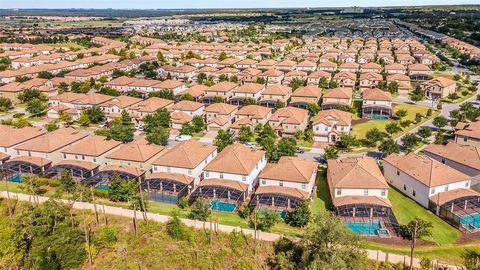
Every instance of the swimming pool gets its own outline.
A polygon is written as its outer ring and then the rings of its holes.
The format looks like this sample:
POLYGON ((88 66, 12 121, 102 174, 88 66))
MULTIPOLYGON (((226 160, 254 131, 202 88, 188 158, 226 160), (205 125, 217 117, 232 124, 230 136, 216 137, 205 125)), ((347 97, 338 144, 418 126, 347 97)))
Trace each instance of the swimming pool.
POLYGON ((369 115, 368 118, 374 120, 388 120, 389 118, 389 116, 375 115, 369 115))
POLYGON ((356 234, 372 236, 377 235, 377 230, 381 229, 380 222, 377 220, 372 220, 371 222, 363 223, 355 223, 353 222, 344 224, 352 231, 356 234))
POLYGON ((459 219, 460 224, 470 226, 470 228, 475 229, 480 228, 480 213, 477 213, 477 214, 466 216, 460 217, 460 221, 459 219))
POLYGON ((212 200, 211 203, 211 209, 214 210, 226 212, 232 212, 236 209, 236 205, 232 203, 229 203, 216 200, 212 200))
POLYGON ((8 181, 17 183, 21 183, 21 175, 17 174, 18 175, 14 175, 8 178, 8 181))
POLYGON ((104 190, 108 191, 108 185, 100 185, 98 186, 94 189, 100 190, 104 190))

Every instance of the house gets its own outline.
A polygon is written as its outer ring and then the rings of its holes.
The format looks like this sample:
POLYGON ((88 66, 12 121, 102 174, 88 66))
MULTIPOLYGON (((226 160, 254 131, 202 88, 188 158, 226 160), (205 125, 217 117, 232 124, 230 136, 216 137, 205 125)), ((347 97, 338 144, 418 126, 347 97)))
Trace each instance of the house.
POLYGON ((260 181, 250 204, 255 208, 270 208, 277 211, 280 210, 290 211, 296 207, 297 203, 301 200, 307 200, 311 199, 315 185, 318 164, 315 162, 296 157, 292 157, 282 156, 277 163, 267 163, 265 167, 262 171, 259 176, 260 181))
POLYGON ((317 68, 316 63, 306 60, 297 64, 296 69, 302 71, 310 72, 314 72, 316 69, 317 68))
POLYGON ((359 68, 359 64, 352 62, 348 62, 341 64, 338 68, 340 72, 348 72, 355 73, 357 72, 359 68))
POLYGON ((37 168, 42 172, 46 171, 52 162, 60 162, 63 158, 61 151, 86 138, 88 135, 72 128, 61 128, 54 131, 43 134, 14 147, 15 154, 12 156, 19 157, 33 158, 31 163, 25 159, 26 160, 16 160, 28 163, 31 167, 32 171, 36 171, 37 168), (44 165, 49 165, 45 167, 44 165))
POLYGON ((237 111, 238 111, 238 107, 234 105, 223 103, 214 103, 205 108, 207 128, 208 131, 217 131, 220 129, 225 129, 229 127, 234 121, 234 117, 237 111))
POLYGON ((350 135, 351 129, 352 113, 335 109, 321 110, 312 120, 312 126, 314 134, 314 140, 318 142, 335 143, 340 140, 342 135, 350 135))
POLYGON ((215 97, 220 97, 224 101, 228 100, 232 95, 234 89, 238 88, 238 84, 231 82, 224 81, 216 84, 207 89, 205 89, 205 94, 202 100, 205 104, 212 104, 215 97))
POLYGON ((405 66, 401 64, 396 63, 392 63, 390 64, 386 64, 384 68, 386 73, 391 74, 407 74, 407 70, 405 66))
POLYGON ((32 127, 17 128, 10 126, 0 125, 0 158, 3 162, 10 157, 17 155, 17 151, 14 148, 19 145, 30 140, 45 134, 46 132, 38 128, 32 127))
POLYGON ((194 85, 187 89, 181 92, 180 92, 178 96, 189 95, 191 95, 196 102, 201 102, 201 101, 204 96, 206 91, 209 87, 204 85, 194 85))
POLYGON ((431 144, 424 148, 423 151, 427 156, 455 169, 467 175, 474 177, 480 175, 480 149, 474 146, 468 145, 462 145, 452 141, 445 145, 431 144))
POLYGON ((294 80, 300 80, 304 81, 306 80, 308 75, 306 72, 299 70, 293 70, 288 72, 284 75, 284 79, 283 84, 287 84, 287 85, 294 80))
POLYGON ((273 85, 269 86, 262 92, 260 101, 259 102, 260 105, 268 107, 275 107, 276 103, 281 103, 284 105, 288 103, 286 102, 290 99, 292 92, 292 88, 288 86, 280 85, 275 84, 277 85, 273 85))
POLYGON ((269 121, 270 126, 276 131, 279 136, 285 136, 294 135, 297 130, 304 130, 307 128, 309 121, 309 114, 308 110, 292 107, 285 107, 279 109, 274 112, 269 121))
POLYGON ((173 95, 178 95, 179 93, 183 91, 187 88, 185 84, 185 83, 182 82, 177 80, 164 80, 166 81, 162 81, 155 85, 155 87, 160 89, 161 90, 169 90, 173 92, 175 94, 173 95))
POLYGON ((337 84, 340 87, 349 87, 353 89, 355 86, 356 78, 356 74, 351 72, 339 72, 334 75, 333 79, 337 84))
POLYGON ((295 61, 289 60, 286 60, 279 62, 275 64, 275 68, 282 71, 286 72, 291 71, 295 69, 296 69, 297 64, 295 61))
POLYGON ((125 76, 121 76, 105 83, 104 82, 104 86, 111 87, 121 92, 128 92, 129 90, 129 85, 137 81, 138 79, 125 76))
POLYGON ((420 63, 414 63, 416 64, 412 64, 408 65, 408 74, 412 80, 427 80, 431 79, 431 74, 434 72, 428 66, 420 63))
POLYGON ((151 199, 164 202, 177 203, 180 198, 189 194, 200 182, 203 177, 203 169, 217 156, 217 150, 215 146, 201 143, 193 139, 180 143, 172 148, 165 151, 166 152, 153 162, 152 174, 148 176, 142 186, 148 193, 151 199))
POLYGON ((254 83, 244 83, 244 84, 236 88, 232 91, 232 94, 229 100, 228 100, 230 104, 239 105, 243 105, 244 100, 248 98, 257 101, 261 98, 261 94, 265 89, 266 86, 264 84, 254 83))
POLYGON ((273 69, 275 66, 277 62, 275 60, 271 59, 265 59, 256 64, 256 68, 266 71, 265 70, 273 69))
POLYGON ((252 59, 248 59, 248 58, 240 61, 235 64, 235 67, 242 70, 250 68, 255 68, 257 63, 257 61, 252 59))
POLYGON ((326 62, 321 62, 318 66, 318 70, 326 71, 329 72, 333 72, 337 70, 337 64, 333 62, 329 61, 324 61, 326 62))
POLYGON ((438 77, 424 82, 420 84, 421 88, 425 91, 425 95, 429 98, 434 99, 444 98, 448 96, 448 95, 456 92, 456 82, 453 80, 446 78, 442 77, 438 77))
POLYGON ((147 99, 133 105, 128 108, 127 110, 131 116, 139 120, 139 119, 143 119, 146 115, 152 114, 158 110, 161 109, 166 109, 174 104, 172 100, 164 99, 156 97, 152 97, 147 99))
POLYGON ((324 77, 325 82, 329 82, 331 78, 331 73, 325 71, 319 70, 309 74, 307 77, 307 85, 308 85, 320 86, 320 82, 324 77))
POLYGON ((104 111, 107 116, 112 117, 118 117, 121 115, 122 111, 127 110, 132 106, 135 104, 140 103, 143 99, 127 96, 122 95, 117 97, 116 97, 98 105, 104 111))
POLYGON ((111 170, 117 170, 122 173, 124 167, 131 172, 141 172, 141 174, 132 174, 135 178, 143 174, 147 171, 151 169, 153 162, 159 158, 162 155, 165 148, 157 145, 147 144, 143 140, 138 140, 122 145, 117 149, 108 155, 106 157, 106 161, 109 166, 111 170))
POLYGON ((465 122, 458 122, 454 129, 455 137, 455 142, 462 145, 470 145, 476 147, 480 147, 480 118, 477 118, 476 121, 472 122, 465 123, 465 122))
POLYGON ((377 88, 368 88, 362 92, 362 100, 363 98, 362 107, 362 117, 372 119, 386 119, 390 118, 393 112, 392 105, 392 97, 390 92, 384 91, 377 88))
POLYGON ((85 108, 96 107, 97 107, 101 104, 109 101, 115 98, 112 96, 96 93, 90 93, 84 95, 77 99, 71 102, 71 103, 75 109, 80 110, 85 108))
POLYGON ((269 69, 260 74, 260 77, 265 78, 267 84, 281 84, 281 83, 284 78, 284 72, 281 71, 276 69, 269 69))
POLYGON ((244 70, 237 76, 240 81, 243 82, 256 82, 258 78, 262 73, 262 71, 258 69, 252 68, 248 68, 244 70))
POLYGON ((50 98, 49 101, 49 105, 52 107, 60 105, 63 105, 69 108, 74 108, 74 107, 73 103, 78 100, 84 97, 86 95, 84 94, 80 94, 72 92, 65 92, 63 93, 58 95, 50 98))
POLYGON ((315 86, 309 85, 311 86, 307 86, 301 87, 297 89, 292 93, 291 98, 289 105, 292 106, 302 108, 307 108, 308 104, 318 104, 322 95, 322 90, 319 88, 315 86))
POLYGON ((377 73, 381 73, 382 69, 381 65, 373 62, 369 62, 369 63, 362 64, 360 67, 360 72, 365 73, 370 72, 377 73))
POLYGON ((191 101, 185 100, 181 100, 168 108, 168 111, 173 112, 182 112, 192 117, 195 116, 202 116, 204 113, 204 104, 202 103, 191 101))
POLYGON ((98 172, 98 168, 101 166, 107 165, 106 157, 121 145, 121 143, 113 140, 108 140, 104 137, 94 135, 83 140, 61 151, 63 158, 62 160, 56 163, 52 167, 46 174, 51 177, 54 175, 60 175, 65 170, 69 171, 72 177, 81 179, 85 179, 93 176, 98 172))
POLYGON ((388 198, 388 193, 389 187, 385 178, 377 165, 376 160, 370 157, 360 157, 358 158, 347 158, 327 161, 327 180, 333 205, 337 214, 346 225, 356 233, 365 234, 368 236, 374 236, 379 235, 379 229, 387 230, 387 234, 397 233, 398 223, 393 213, 391 203, 388 198), (358 231, 350 224, 367 223, 373 221, 377 223, 372 224, 369 230, 358 231))
POLYGON ((478 230, 477 222, 472 214, 479 213, 480 207, 477 202, 480 200, 480 194, 470 189, 472 177, 427 156, 421 156, 414 153, 404 156, 397 154, 393 154, 384 159, 384 172, 386 180, 392 185, 406 195, 424 207, 430 210, 444 219, 452 225, 465 232, 472 232, 478 230))
POLYGON ((372 88, 377 88, 379 83, 382 81, 383 81, 383 76, 380 74, 379 73, 367 72, 368 73, 364 73, 360 74, 359 81, 359 85, 361 89, 372 88))
POLYGON ((353 99, 352 98, 353 92, 351 88, 343 88, 339 88, 327 89, 324 94, 322 98, 322 104, 321 106, 322 110, 331 109, 337 108, 341 106, 346 106, 350 107, 352 104, 353 99))
POLYGON ((258 176, 266 164, 265 151, 249 148, 242 144, 234 144, 226 147, 209 163, 204 167, 204 179, 200 181, 199 187, 193 192, 192 197, 205 196, 215 199, 226 199, 227 203, 232 201, 243 202, 248 194, 253 191, 253 187, 258 183, 258 176), (214 192, 207 192, 208 188, 214 192), (234 196, 238 196, 238 198, 231 198, 234 196))
POLYGON ((406 75, 402 74, 393 74, 387 76, 387 82, 389 83, 396 82, 398 85, 398 92, 400 96, 408 96, 409 93, 412 88, 410 77, 406 75))
POLYGON ((235 122, 229 127, 236 132, 239 131, 242 126, 248 126, 253 131, 258 124, 265 125, 268 121, 272 114, 272 109, 265 107, 257 105, 249 105, 243 107, 236 113, 235 118, 235 122))

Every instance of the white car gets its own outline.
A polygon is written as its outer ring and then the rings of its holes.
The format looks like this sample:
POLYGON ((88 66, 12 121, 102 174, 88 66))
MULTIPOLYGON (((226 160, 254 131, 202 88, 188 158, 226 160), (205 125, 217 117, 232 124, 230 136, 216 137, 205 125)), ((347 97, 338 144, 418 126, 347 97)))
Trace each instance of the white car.
POLYGON ((134 128, 139 131, 143 131, 144 129, 143 125, 138 125, 134 128))
POLYGON ((250 148, 256 148, 256 144, 251 142, 246 142, 245 145, 246 146, 250 148))
POLYGON ((183 141, 187 141, 193 138, 191 137, 193 136, 187 135, 180 135, 176 137, 175 140, 176 141, 182 142, 183 141))

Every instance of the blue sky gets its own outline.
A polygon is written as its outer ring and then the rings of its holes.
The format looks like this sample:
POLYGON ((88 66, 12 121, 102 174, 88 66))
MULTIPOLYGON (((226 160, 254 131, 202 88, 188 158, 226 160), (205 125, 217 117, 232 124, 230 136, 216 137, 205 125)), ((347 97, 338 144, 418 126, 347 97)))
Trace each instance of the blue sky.
POLYGON ((391 6, 414 5, 439 5, 446 4, 450 5, 459 4, 479 4, 479 0, 376 0, 280 0, 216 0, 126 0, 0 0, 0 8, 98 8, 131 9, 175 9, 198 8, 257 8, 280 7, 329 7, 356 6, 391 6))

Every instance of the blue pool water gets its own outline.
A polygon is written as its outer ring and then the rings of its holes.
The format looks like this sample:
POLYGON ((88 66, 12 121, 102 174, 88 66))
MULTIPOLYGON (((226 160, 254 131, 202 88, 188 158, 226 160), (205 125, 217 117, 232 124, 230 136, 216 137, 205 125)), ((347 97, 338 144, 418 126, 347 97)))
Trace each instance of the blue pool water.
POLYGON ((226 212, 232 212, 236 209, 236 205, 231 203, 222 202, 217 200, 212 200, 211 202, 211 206, 212 210, 214 210, 226 212))
POLYGON ((381 227, 379 221, 373 220, 372 222, 366 223, 345 223, 346 226, 355 233, 357 234, 366 235, 370 236, 377 235, 377 229, 378 231, 381 227))
POLYGON ((372 115, 368 116, 369 119, 376 120, 388 120, 389 118, 388 116, 372 115))
POLYGON ((17 183, 21 183, 21 175, 13 175, 15 176, 11 176, 8 180, 8 181, 17 183))
POLYGON ((480 228, 480 214, 474 214, 476 215, 472 215, 460 217, 460 224, 467 225, 469 225, 474 228, 480 228))
POLYGON ((101 190, 108 190, 108 186, 106 185, 100 185, 98 186, 94 189, 101 190))
POLYGON ((178 197, 177 195, 173 195, 158 193, 153 193, 153 192, 149 194, 149 196, 150 200, 160 202, 168 203, 173 204, 177 204, 178 202, 178 197))

